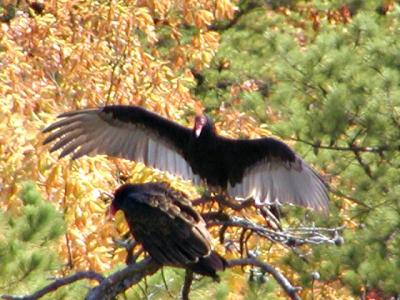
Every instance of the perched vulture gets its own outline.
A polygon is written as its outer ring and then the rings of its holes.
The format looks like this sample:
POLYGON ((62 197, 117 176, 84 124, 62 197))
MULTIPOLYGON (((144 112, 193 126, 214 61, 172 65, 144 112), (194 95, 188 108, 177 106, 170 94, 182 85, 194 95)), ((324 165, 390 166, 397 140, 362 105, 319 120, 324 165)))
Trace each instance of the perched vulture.
POLYGON ((164 265, 189 269, 196 273, 212 277, 218 280, 216 272, 225 269, 226 262, 219 254, 212 250, 209 233, 206 228, 205 222, 198 212, 192 207, 190 202, 184 194, 172 189, 165 183, 147 183, 143 184, 124 184, 115 191, 114 198, 110 207, 110 213, 114 214, 119 210, 123 211, 131 232, 136 241, 140 242, 145 250, 160 264, 164 265))
POLYGON ((210 187, 217 187, 238 200, 253 197, 257 204, 290 203, 326 212, 328 205, 327 187, 319 175, 309 166, 286 144, 274 138, 262 138, 249 140, 227 138, 218 135, 210 119, 204 115, 196 115, 193 129, 187 128, 138 106, 106 106, 102 108, 80 110, 61 114, 58 121, 44 129, 44 133, 50 133, 45 140, 44 144, 56 141, 50 151, 62 150, 60 158, 72 153, 73 160, 84 155, 105 154, 136 161, 163 171, 191 180, 197 185, 202 181, 210 187))

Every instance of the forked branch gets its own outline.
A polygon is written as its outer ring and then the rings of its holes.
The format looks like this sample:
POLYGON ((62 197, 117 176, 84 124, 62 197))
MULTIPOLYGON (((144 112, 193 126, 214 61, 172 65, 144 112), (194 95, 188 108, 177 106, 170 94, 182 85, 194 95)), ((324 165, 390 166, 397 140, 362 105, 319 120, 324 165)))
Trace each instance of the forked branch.
MULTIPOLYGON (((91 289, 86 296, 84 300, 92 300, 99 299, 108 300, 115 299, 116 296, 139 282, 147 276, 155 274, 162 266, 149 257, 139 262, 128 266, 114 273, 107 277, 105 277, 95 272, 79 272, 71 276, 58 279, 40 290, 31 295, 25 296, 20 296, 2 295, 0 298, 10 300, 36 300, 56 290, 61 287, 82 279, 89 279, 98 281, 99 285, 91 289)), ((290 298, 296 300, 300 299, 297 294, 300 288, 294 287, 284 275, 270 265, 253 257, 238 259, 227 261, 227 268, 231 268, 239 266, 254 266, 258 267, 264 272, 271 274, 290 298)), ((185 279, 185 283, 182 292, 184 299, 189 299, 190 288, 193 278, 193 274, 189 271, 185 279)))

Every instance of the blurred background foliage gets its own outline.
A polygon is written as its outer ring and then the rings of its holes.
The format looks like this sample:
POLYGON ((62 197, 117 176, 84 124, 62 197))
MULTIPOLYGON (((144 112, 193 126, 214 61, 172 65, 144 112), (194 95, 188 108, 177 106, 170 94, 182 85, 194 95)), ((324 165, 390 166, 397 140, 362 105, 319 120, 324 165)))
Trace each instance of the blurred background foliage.
MULTIPOLYGON (((74 109, 122 103, 140 105, 190 127, 195 110, 203 109, 215 119, 217 128, 224 136, 253 137, 274 135, 288 142, 323 174, 333 190, 330 216, 321 218, 298 209, 288 208, 284 222, 288 226, 314 223, 323 226, 346 225, 343 247, 315 246, 305 260, 286 249, 260 240, 252 242, 264 259, 278 267, 293 282, 304 287, 300 295, 306 299, 350 299, 357 296, 366 299, 387 299, 400 295, 400 156, 400 17, 400 4, 394 0, 292 1, 165 0, 157 1, 2 1, 0 8, 0 290, 9 293, 28 293, 45 284, 50 275, 61 276, 88 269, 108 273, 122 265, 125 259, 125 250, 117 248, 113 241, 127 230, 121 214, 113 222, 104 217, 108 203, 102 192, 112 192, 122 181, 139 182, 167 180, 176 188, 184 190, 194 198, 199 195, 198 190, 186 182, 135 163, 104 157, 59 160, 42 145, 43 135, 39 132, 60 113, 74 109), (312 272, 319 272, 320 278, 316 280, 312 272)), ((237 269, 224 272, 220 285, 206 278, 195 282, 192 299, 285 299, 273 279, 237 269)), ((181 270, 164 269, 169 291, 165 289, 160 272, 127 292, 128 299, 167 299, 179 293, 183 276, 181 270)), ((82 299, 86 290, 85 283, 79 283, 48 296, 49 299, 82 299)), ((218 245, 217 232, 213 232, 218 250, 224 252, 223 246, 218 245)), ((238 254, 225 251, 228 258, 238 254)))

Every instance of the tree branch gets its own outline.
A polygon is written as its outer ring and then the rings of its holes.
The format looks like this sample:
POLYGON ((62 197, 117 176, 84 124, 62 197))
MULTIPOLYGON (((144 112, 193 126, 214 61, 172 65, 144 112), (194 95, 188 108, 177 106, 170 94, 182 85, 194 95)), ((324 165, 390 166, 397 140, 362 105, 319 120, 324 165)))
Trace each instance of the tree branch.
POLYGON ((234 216, 230 217, 223 215, 220 219, 218 215, 208 215, 207 225, 208 227, 217 226, 237 227, 250 230, 256 234, 283 245, 291 247, 306 244, 339 244, 338 239, 342 239, 337 233, 345 227, 340 227, 331 229, 327 228, 302 227, 294 229, 288 229, 277 231, 266 228, 248 220, 234 216), (326 233, 333 235, 333 237, 327 236, 326 233), (216 217, 213 219, 209 216, 216 217))
POLYGON ((346 146, 348 147, 338 146, 334 146, 322 145, 317 143, 313 143, 299 138, 287 138, 290 140, 303 143, 311 146, 315 148, 331 150, 339 151, 360 152, 368 152, 381 154, 380 153, 384 152, 382 151, 395 150, 400 148, 399 146, 394 146, 384 145, 377 147, 364 146, 364 147, 354 145, 346 146))
POLYGON ((85 300, 94 300, 98 299, 109 300, 114 299, 117 295, 121 293, 140 281, 146 276, 151 275, 157 272, 162 266, 159 264, 150 257, 143 260, 138 263, 127 266, 127 267, 112 274, 101 282, 99 285, 89 291, 89 292, 85 298, 85 300))
MULTIPOLYGON (((225 229, 235 227, 242 229, 240 241, 241 245, 240 252, 242 256, 246 252, 248 256, 247 243, 250 236, 254 234, 267 239, 275 243, 279 243, 295 251, 297 246, 305 244, 331 244, 342 245, 343 239, 338 233, 345 227, 328 228, 304 227, 274 230, 241 217, 237 217, 222 210, 215 212, 213 211, 203 214, 207 227, 217 226, 221 226, 222 244, 223 240, 225 229)), ((52 283, 30 296, 14 296, 4 295, 0 298, 11 300, 35 300, 59 288, 60 287, 81 279, 88 279, 97 280, 100 284, 90 289, 84 300, 92 300, 99 299, 110 300, 140 281, 147 276, 156 273, 162 266, 155 261, 150 256, 135 264, 136 256, 134 255, 130 265, 112 274, 106 278, 99 274, 94 272, 79 272, 74 275, 56 280, 52 283)), ((228 267, 251 265, 260 267, 263 272, 270 273, 282 287, 291 299, 300 299, 297 294, 299 288, 293 287, 287 279, 270 265, 256 259, 252 255, 251 257, 232 260, 228 262, 228 267)), ((223 197, 214 197, 210 200, 201 199, 197 200, 200 204, 216 201, 220 204, 222 208, 228 206, 234 210, 241 212, 241 209, 255 206, 254 201, 250 200, 241 204, 232 205, 231 201, 227 200, 223 197)), ((193 278, 193 274, 187 272, 183 288, 181 292, 183 299, 188 299, 193 278)), ((130 253, 138 243, 131 241, 128 243, 124 243, 123 245, 130 253)))
MULTIPOLYGON (((82 279, 89 279, 98 281, 99 285, 91 289, 86 296, 84 300, 94 300, 99 299, 110 300, 140 281, 147 276, 156 273, 162 266, 150 257, 136 263, 128 266, 112 274, 106 278, 95 272, 80 272, 68 277, 58 279, 42 289, 29 296, 20 296, 2 295, 0 298, 10 300, 35 300, 61 287, 82 279)), ((306 243, 320 244, 321 243, 336 243, 337 232, 343 228, 330 229, 309 227, 293 229, 277 232, 267 229, 247 220, 236 217, 228 217, 223 214, 221 220, 218 219, 218 215, 213 215, 216 219, 210 219, 208 223, 209 226, 221 225, 225 226, 240 227, 277 242, 290 246, 306 243), (335 238, 330 239, 320 232, 331 233, 335 233, 335 238)), ((292 286, 286 277, 267 263, 258 260, 254 257, 231 260, 227 262, 227 268, 250 265, 259 267, 264 272, 271 274, 288 295, 292 299, 300 299, 297 293, 300 289, 292 286)), ((188 299, 193 276, 194 275, 187 272, 182 292, 182 299, 188 299)))
POLYGON ((348 200, 361 206, 365 207, 369 209, 373 209, 372 208, 371 206, 366 204, 359 199, 355 198, 345 194, 342 192, 338 190, 331 188, 330 187, 330 192, 337 196, 344 198, 348 200))
POLYGON ((274 278, 287 294, 291 299, 296 300, 301 300, 297 293, 302 288, 298 287, 294 287, 284 275, 274 268, 271 265, 256 259, 255 257, 250 257, 248 258, 238 259, 227 261, 228 268, 239 266, 245 266, 250 265, 258 267, 264 272, 271 274, 274 278))
POLYGON ((99 285, 91 289, 86 296, 85 300, 94 300, 99 299, 108 300, 115 299, 116 296, 140 281, 146 276, 151 275, 158 271, 162 267, 150 257, 135 264, 130 265, 116 272, 105 278, 105 277, 93 271, 79 272, 71 276, 58 279, 40 290, 31 295, 25 296, 2 295, 1 298, 8 300, 36 300, 44 296, 49 293, 54 291, 61 287, 82 279, 89 279, 98 281, 99 285))
POLYGON ((193 272, 190 270, 186 270, 184 282, 181 293, 182 300, 189 300, 189 295, 191 287, 193 280, 193 272))
POLYGON ((223 195, 217 195, 215 196, 203 196, 199 198, 192 201, 192 206, 197 206, 212 202, 216 202, 221 205, 221 206, 230 208, 236 211, 239 211, 245 208, 256 206, 255 203, 254 199, 250 198, 241 202, 235 201, 229 197, 227 197, 223 195))
POLYGON ((357 161, 362 168, 366 174, 370 179, 375 179, 372 173, 369 165, 364 162, 359 152, 360 151, 353 151, 353 152, 355 156, 357 161))
POLYGON ((2 295, 0 298, 10 300, 35 300, 40 298, 51 292, 55 291, 61 287, 83 279, 87 279, 94 280, 98 281, 100 283, 106 278, 96 272, 90 271, 85 272, 79 272, 73 275, 63 278, 57 279, 50 284, 39 290, 33 294, 26 296, 22 296, 2 295))

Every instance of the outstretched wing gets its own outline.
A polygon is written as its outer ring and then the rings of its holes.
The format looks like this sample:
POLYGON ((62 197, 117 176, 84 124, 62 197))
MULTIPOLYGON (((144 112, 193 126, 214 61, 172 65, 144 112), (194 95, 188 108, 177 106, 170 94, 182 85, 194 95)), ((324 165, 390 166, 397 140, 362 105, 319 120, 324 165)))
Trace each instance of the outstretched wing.
POLYGON ((46 127, 42 132, 49 133, 43 144, 55 142, 50 151, 62 150, 60 157, 71 154, 73 159, 86 155, 104 154, 144 163, 148 166, 180 176, 184 179, 191 179, 196 183, 200 179, 193 172, 185 158, 187 157, 186 148, 191 134, 191 130, 156 114, 136 106, 107 106, 99 109, 88 109, 64 113, 59 116, 60 120, 46 127))
POLYGON ((264 138, 253 140, 238 140, 224 139, 223 143, 225 150, 227 160, 231 160, 232 167, 227 188, 229 194, 234 197, 244 199, 253 197, 258 204, 271 203, 290 203, 322 211, 327 211, 329 199, 327 191, 327 187, 321 177, 284 143, 272 138, 264 138))

